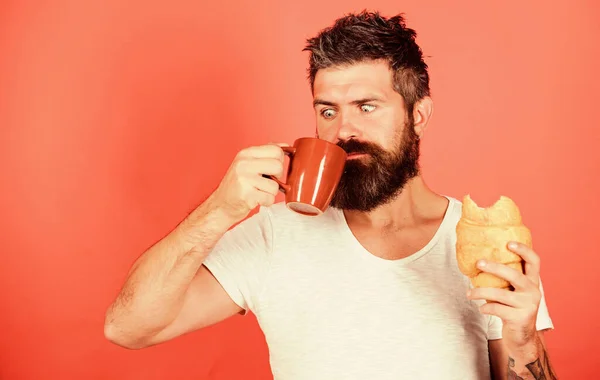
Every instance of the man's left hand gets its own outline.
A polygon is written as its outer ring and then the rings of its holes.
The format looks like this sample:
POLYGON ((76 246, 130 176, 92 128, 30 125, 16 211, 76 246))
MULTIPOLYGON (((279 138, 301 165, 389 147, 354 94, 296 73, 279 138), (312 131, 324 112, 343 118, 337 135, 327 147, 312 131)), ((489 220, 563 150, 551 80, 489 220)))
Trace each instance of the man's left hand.
POLYGON ((466 294, 470 300, 482 299, 489 301, 480 307, 480 311, 485 314, 495 315, 503 321, 502 337, 510 350, 518 350, 536 339, 536 320, 541 298, 541 293, 539 286, 540 258, 532 249, 520 243, 510 242, 507 248, 521 256, 525 264, 523 273, 502 264, 484 260, 479 261, 477 265, 480 270, 497 276, 508 281, 514 287, 514 291, 506 289, 490 288, 473 288, 466 294))

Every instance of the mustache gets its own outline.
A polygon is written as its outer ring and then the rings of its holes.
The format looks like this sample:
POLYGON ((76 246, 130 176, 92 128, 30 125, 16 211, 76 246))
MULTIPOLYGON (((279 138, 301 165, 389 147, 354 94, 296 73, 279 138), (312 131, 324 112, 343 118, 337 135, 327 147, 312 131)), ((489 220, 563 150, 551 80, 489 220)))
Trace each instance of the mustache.
POLYGON ((340 141, 336 144, 346 151, 346 153, 351 154, 369 154, 375 156, 381 155, 385 151, 380 147, 373 143, 366 142, 362 142, 354 139, 349 139, 351 140, 340 141))

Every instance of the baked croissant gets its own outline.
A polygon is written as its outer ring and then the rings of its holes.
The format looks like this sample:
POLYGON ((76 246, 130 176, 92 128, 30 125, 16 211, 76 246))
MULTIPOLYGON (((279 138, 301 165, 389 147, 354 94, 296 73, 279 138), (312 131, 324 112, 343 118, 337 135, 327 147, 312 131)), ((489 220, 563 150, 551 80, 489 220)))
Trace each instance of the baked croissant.
POLYGON ((514 201, 507 197, 502 196, 492 205, 486 208, 480 207, 471 199, 469 194, 463 197, 462 214, 456 227, 456 256, 460 272, 469 277, 473 287, 490 287, 512 289, 511 284, 507 281, 494 275, 479 270, 476 266, 478 260, 483 259, 504 264, 523 273, 523 265, 521 257, 508 249, 507 245, 509 241, 516 241, 532 247, 531 231, 522 222, 520 211, 514 201))

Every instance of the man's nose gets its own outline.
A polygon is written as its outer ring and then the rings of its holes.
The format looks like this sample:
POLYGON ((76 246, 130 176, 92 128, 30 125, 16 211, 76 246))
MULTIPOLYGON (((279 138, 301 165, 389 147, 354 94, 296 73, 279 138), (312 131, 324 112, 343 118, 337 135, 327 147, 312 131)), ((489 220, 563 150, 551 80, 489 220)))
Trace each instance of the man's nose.
POLYGON ((352 138, 361 138, 361 131, 354 121, 351 116, 341 116, 339 122, 339 126, 337 134, 337 139, 343 141, 348 140, 352 138))

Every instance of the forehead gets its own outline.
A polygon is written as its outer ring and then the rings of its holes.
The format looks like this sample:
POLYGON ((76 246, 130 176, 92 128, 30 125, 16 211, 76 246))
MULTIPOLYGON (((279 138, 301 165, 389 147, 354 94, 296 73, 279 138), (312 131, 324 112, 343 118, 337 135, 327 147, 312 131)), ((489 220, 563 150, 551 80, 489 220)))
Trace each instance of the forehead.
POLYGON ((391 71, 387 62, 379 61, 371 61, 342 66, 337 66, 319 70, 315 76, 313 94, 313 98, 320 98, 335 101, 349 100, 363 97, 368 94, 372 96, 377 95, 388 98, 394 94, 391 71))

